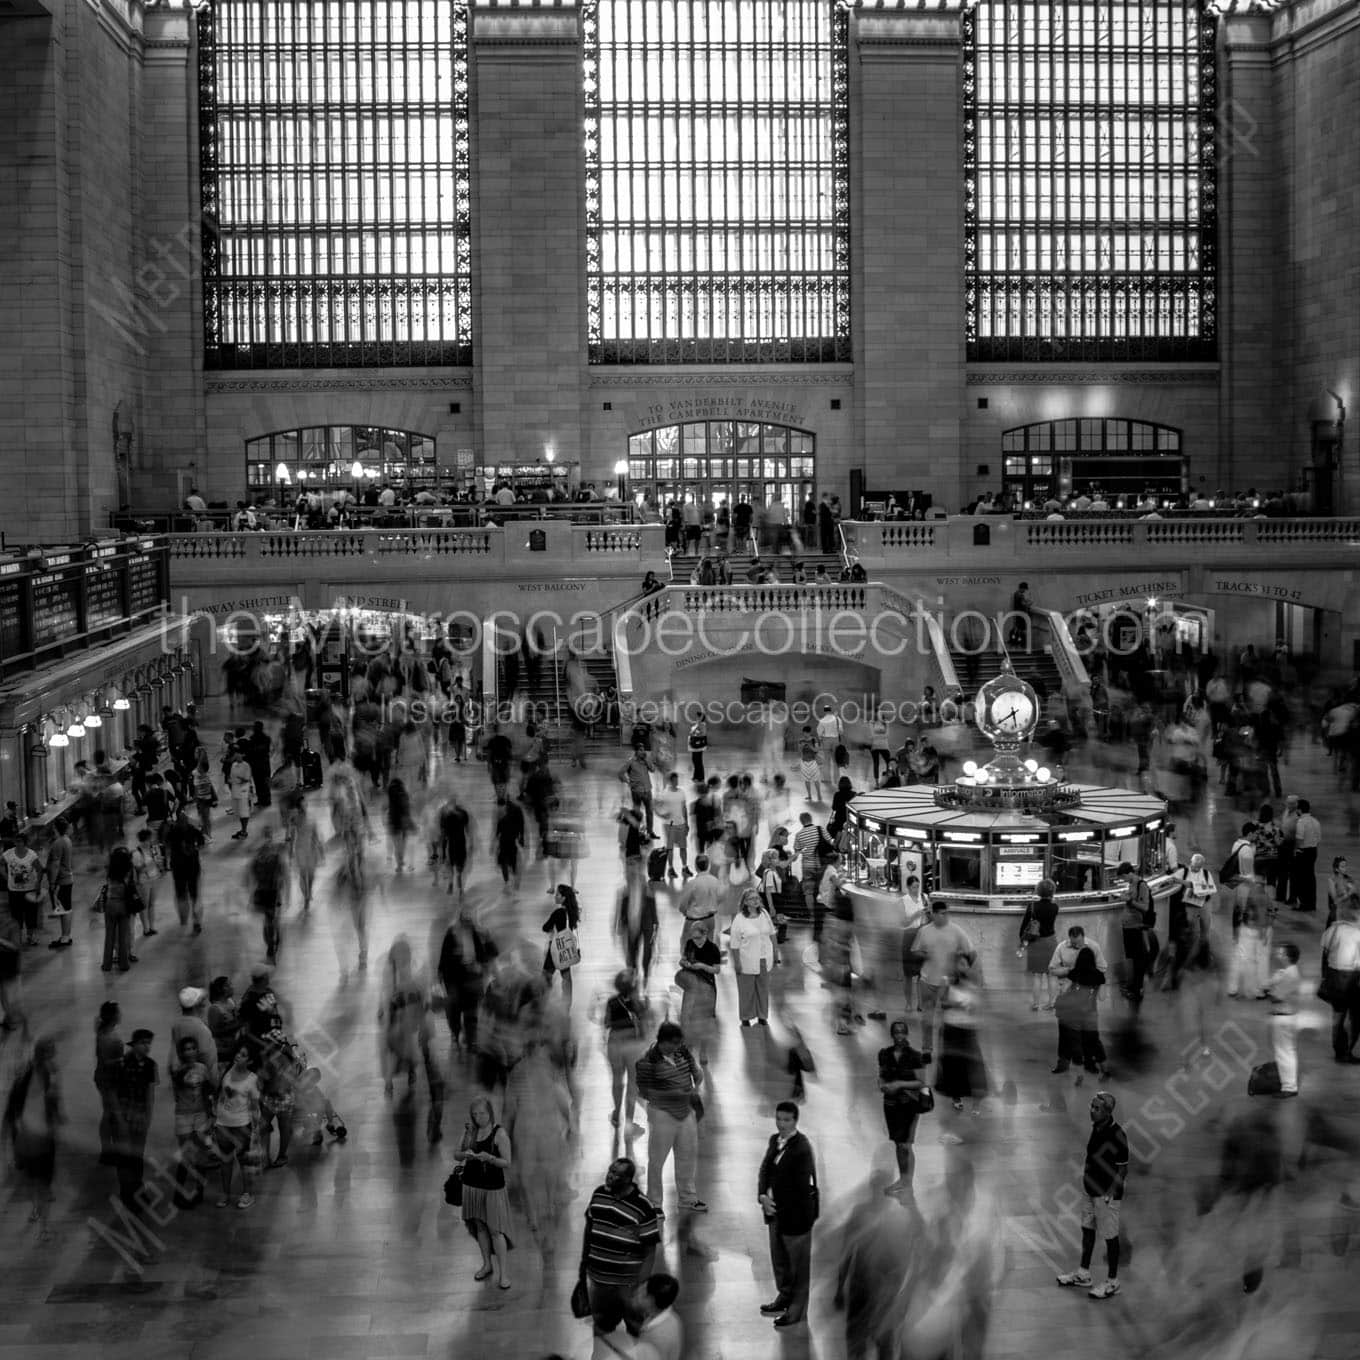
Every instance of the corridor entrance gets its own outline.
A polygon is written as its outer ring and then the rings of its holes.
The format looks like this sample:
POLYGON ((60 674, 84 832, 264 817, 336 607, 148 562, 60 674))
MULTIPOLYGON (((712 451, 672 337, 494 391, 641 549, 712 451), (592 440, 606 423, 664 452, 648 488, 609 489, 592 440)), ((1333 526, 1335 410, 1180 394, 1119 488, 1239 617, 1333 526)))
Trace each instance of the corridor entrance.
POLYGON ((712 420, 662 426, 629 436, 629 477, 634 495, 641 493, 664 510, 673 502, 697 501, 701 506, 733 505, 744 496, 754 508, 779 500, 794 522, 815 486, 815 437, 811 432, 776 424, 728 420, 712 420))

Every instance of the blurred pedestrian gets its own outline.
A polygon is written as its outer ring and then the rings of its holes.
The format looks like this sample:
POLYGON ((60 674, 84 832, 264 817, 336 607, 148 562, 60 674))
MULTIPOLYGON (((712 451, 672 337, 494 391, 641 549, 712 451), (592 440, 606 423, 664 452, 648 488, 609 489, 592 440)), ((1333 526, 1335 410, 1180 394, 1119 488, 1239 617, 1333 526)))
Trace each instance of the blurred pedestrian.
POLYGON ((32 1207, 28 1222, 38 1226, 40 1243, 50 1241, 49 1219, 58 1130, 64 1120, 58 1076, 55 1040, 42 1036, 35 1043, 30 1060, 20 1073, 10 1091, 3 1114, 2 1132, 10 1144, 15 1168, 24 1181, 32 1207))

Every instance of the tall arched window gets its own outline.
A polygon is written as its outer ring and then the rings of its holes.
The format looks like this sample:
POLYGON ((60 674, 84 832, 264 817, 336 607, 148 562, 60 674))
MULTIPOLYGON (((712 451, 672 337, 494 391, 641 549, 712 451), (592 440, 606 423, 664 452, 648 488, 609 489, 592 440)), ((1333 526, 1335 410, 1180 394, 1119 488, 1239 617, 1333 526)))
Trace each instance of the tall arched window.
POLYGON ((205 363, 210 368, 445 365, 471 362, 470 201, 466 0, 415 4, 397 0, 216 0, 199 17, 200 159, 202 188, 205 363))
POLYGON ((246 477, 248 494, 255 498, 273 494, 287 501, 300 492, 346 490, 358 496, 371 487, 389 484, 404 491, 434 490, 439 479, 434 435, 384 427, 346 425, 302 428, 261 435, 246 441, 246 477))
POLYGON ((848 6, 833 0, 582 0, 585 72, 587 255, 589 356, 593 363, 657 363, 849 360, 848 6))
POLYGON ((1040 503, 1052 495, 1062 500, 1096 489, 1114 509, 1151 491, 1157 499, 1175 498, 1188 488, 1188 466, 1179 429, 1149 422, 1119 418, 1074 418, 1047 421, 1007 430, 1002 434, 1003 486, 1019 500, 1040 503))
POLYGON ((641 494, 664 509, 671 501, 731 506, 745 498, 754 508, 780 500, 795 521, 804 500, 815 488, 815 437, 812 432, 775 424, 734 420, 709 420, 662 426, 628 436, 629 475, 634 495, 641 494))
POLYGON ((1213 359, 1216 333, 1215 21, 1204 0, 982 0, 965 15, 965 251, 968 357, 977 360, 1158 360, 1213 359))

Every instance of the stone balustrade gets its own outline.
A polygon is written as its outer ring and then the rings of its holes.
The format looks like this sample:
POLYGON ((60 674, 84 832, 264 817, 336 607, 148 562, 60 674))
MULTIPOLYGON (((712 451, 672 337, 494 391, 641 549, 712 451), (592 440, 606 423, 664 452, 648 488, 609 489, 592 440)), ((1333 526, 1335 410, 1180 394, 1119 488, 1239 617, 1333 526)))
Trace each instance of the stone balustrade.
POLYGON ((848 552, 861 559, 867 569, 932 570, 949 566, 980 570, 990 567, 1038 570, 1047 565, 1109 567, 1113 556, 1123 564, 1150 560, 1163 565, 1262 566, 1261 548, 1269 550, 1269 565, 1319 565, 1328 560, 1360 564, 1360 518, 1171 518, 1148 520, 1087 518, 1057 521, 1016 519, 1000 516, 958 516, 946 520, 907 522, 843 522, 841 526, 848 552))
POLYGON ((645 570, 665 567, 664 531, 661 525, 580 525, 558 521, 511 522, 502 527, 422 528, 166 534, 172 584, 179 586, 219 583, 224 565, 234 581, 292 580, 313 565, 321 570, 335 563, 372 563, 374 579, 458 575, 515 578, 559 578, 567 574, 641 576, 645 570))

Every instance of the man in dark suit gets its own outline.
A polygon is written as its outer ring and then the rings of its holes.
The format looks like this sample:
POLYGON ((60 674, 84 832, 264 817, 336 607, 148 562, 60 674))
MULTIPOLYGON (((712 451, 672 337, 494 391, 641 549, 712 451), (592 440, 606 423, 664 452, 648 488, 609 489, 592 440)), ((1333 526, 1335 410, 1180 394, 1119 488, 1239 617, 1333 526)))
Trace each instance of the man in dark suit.
POLYGON ((781 1329, 799 1325, 805 1320, 810 1286, 811 1232, 819 1214, 819 1195, 813 1149, 807 1137, 798 1130, 799 1108, 793 1101, 781 1101, 775 1108, 776 1134, 771 1137, 759 1171, 758 1196, 767 1224, 772 1265, 777 1288, 777 1298, 760 1308, 761 1314, 775 1317, 774 1326, 781 1329))

